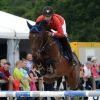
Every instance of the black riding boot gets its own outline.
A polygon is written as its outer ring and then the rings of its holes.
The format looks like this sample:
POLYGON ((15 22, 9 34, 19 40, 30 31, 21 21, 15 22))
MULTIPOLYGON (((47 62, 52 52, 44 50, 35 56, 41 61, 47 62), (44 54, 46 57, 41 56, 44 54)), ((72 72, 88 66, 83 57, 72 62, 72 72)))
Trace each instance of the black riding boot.
MULTIPOLYGON (((69 61, 74 67, 76 64, 76 62, 73 56, 72 51, 72 50, 69 43, 68 38, 64 37, 65 38, 60 38, 59 40, 62 46, 62 48, 67 55, 69 59, 69 61)), ((66 55, 65 54, 65 56, 66 56, 66 55)))

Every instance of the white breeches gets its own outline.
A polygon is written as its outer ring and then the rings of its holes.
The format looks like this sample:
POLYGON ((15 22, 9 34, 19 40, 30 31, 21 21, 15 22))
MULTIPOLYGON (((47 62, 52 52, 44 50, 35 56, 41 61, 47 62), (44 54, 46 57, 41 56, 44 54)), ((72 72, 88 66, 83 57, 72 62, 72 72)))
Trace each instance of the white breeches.
POLYGON ((68 37, 68 35, 66 31, 66 24, 64 20, 64 24, 62 26, 63 31, 65 36, 68 37))

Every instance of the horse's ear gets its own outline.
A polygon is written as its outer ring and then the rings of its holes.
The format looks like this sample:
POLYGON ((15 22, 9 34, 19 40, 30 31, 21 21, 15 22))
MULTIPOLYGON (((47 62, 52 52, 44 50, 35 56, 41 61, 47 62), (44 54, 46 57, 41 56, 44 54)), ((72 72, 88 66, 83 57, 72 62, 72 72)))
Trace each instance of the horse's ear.
POLYGON ((32 27, 32 26, 27 20, 27 24, 30 30, 32 27))
POLYGON ((43 21, 36 22, 36 25, 45 26, 49 23, 45 20, 41 20, 43 21))

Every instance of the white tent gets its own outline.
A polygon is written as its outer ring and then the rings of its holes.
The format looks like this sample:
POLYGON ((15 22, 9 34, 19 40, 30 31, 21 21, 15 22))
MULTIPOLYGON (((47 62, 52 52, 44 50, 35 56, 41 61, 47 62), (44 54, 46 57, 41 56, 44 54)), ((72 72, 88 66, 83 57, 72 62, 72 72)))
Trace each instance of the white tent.
POLYGON ((0 11, 0 38, 8 38, 12 39, 10 38, 15 39, 27 39, 28 38, 29 30, 27 26, 26 20, 27 21, 32 24, 35 24, 35 22, 22 18, 8 13, 0 11))
MULTIPOLYGON (((19 58, 19 40, 22 39, 28 39, 29 31, 29 29, 26 22, 27 21, 33 25, 35 24, 35 22, 19 17, 2 11, 0 11, 0 38, 8 39, 7 40, 7 58, 9 62, 10 60, 11 65, 11 69, 13 69, 15 63, 19 58)), ((12 70, 11 71, 12 73, 12 70)))

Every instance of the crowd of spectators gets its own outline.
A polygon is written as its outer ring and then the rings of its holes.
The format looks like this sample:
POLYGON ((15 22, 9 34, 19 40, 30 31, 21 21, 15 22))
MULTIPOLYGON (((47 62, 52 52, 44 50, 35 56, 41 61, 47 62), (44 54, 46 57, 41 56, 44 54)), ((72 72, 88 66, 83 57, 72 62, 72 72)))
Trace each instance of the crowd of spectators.
MULTIPOLYGON (((0 83, 0 89, 5 91, 9 90, 9 83, 13 82, 12 83, 12 90, 17 91, 37 91, 39 90, 39 86, 38 81, 39 77, 41 77, 41 75, 39 71, 40 70, 37 70, 36 66, 33 61, 32 54, 29 53, 25 56, 27 57, 22 59, 18 61, 17 61, 14 67, 13 73, 10 73, 10 66, 11 66, 9 62, 8 63, 7 59, 1 59, 0 62, 0 80, 4 80, 1 82, 0 83)), ((81 87, 80 89, 90 90, 95 89, 100 89, 100 83, 99 79, 100 71, 100 67, 98 63, 97 65, 97 61, 96 57, 92 57, 91 61, 87 61, 86 64, 82 65, 80 68, 80 77, 81 87), (94 81, 96 86, 94 89, 94 83, 93 85, 94 81)), ((54 89, 54 84, 56 83, 49 84, 45 82, 44 83, 44 90, 47 91, 53 91, 54 89)), ((35 98, 29 98, 29 97, 24 100, 32 100, 35 98)), ((21 100, 21 98, 19 98, 16 100, 21 100)), ((55 100, 53 97, 50 99, 55 100)), ((6 98, 3 98, 3 100, 6 100, 6 98)), ((47 99, 45 98, 44 98, 45 100, 47 99)), ((34 99, 36 100, 36 98, 34 99)))
POLYGON ((95 89, 100 89, 100 82, 99 78, 100 72, 100 65, 96 63, 98 62, 97 61, 96 57, 92 57, 91 60, 92 61, 87 61, 86 64, 82 65, 80 68, 80 80, 81 78, 82 89, 90 90, 95 89))
MULTIPOLYGON (((14 67, 13 73, 10 73, 10 62, 9 62, 5 59, 1 59, 0 62, 0 89, 4 91, 11 90, 10 88, 9 90, 9 83, 13 82, 12 83, 12 90, 17 91, 34 91, 38 90, 38 78, 41 77, 41 76, 38 70, 37 70, 35 65, 33 61, 32 60, 32 54, 29 53, 25 56, 27 57, 22 59, 18 61, 17 61, 14 67)), ((35 98, 29 98, 29 97, 24 100, 32 100, 35 98)), ((2 98, 3 100, 7 100, 6 98, 2 98)), ((19 98, 16 100, 20 100, 23 98, 19 98)))

